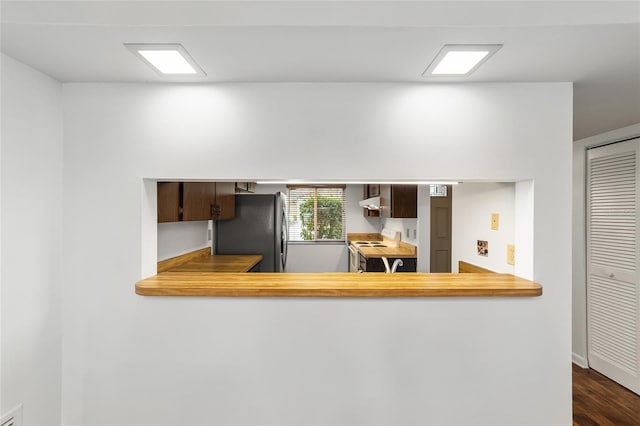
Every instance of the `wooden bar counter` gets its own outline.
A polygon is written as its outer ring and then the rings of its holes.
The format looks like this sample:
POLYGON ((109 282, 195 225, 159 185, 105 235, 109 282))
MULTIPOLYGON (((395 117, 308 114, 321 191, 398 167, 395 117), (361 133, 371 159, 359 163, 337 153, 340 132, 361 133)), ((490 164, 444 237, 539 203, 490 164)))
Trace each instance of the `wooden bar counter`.
POLYGON ((136 283, 136 294, 148 296, 204 296, 227 297, 533 297, 542 295, 542 285, 508 274, 482 273, 399 273, 395 274, 375 273, 236 273, 214 272, 184 272, 168 271, 145 279, 136 283))
MULTIPOLYGON (((208 247, 186 254, 158 262, 158 274, 136 283, 136 293, 145 296, 203 296, 226 297, 496 297, 533 297, 542 295, 542 285, 508 274, 499 274, 479 268, 473 270, 488 273, 398 273, 394 274, 376 273, 246 273, 263 259, 261 255, 233 255, 211 256, 208 247)), ((459 267, 466 271, 470 265, 462 262, 459 267)))

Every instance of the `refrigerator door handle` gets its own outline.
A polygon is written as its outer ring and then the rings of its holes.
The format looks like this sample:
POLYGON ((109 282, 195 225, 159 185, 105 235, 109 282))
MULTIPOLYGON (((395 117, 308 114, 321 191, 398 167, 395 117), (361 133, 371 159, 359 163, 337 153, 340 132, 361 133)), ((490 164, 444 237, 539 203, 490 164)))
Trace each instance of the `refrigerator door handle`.
POLYGON ((282 266, 282 270, 284 273, 286 265, 288 252, 288 227, 287 214, 286 209, 283 209, 282 216, 282 227, 281 234, 282 232, 281 239, 281 252, 282 266))

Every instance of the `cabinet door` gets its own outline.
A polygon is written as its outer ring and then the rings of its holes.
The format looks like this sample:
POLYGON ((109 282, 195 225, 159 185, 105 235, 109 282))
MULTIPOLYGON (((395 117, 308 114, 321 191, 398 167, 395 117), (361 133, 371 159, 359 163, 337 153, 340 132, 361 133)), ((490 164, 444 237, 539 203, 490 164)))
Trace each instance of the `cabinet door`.
POLYGON ((380 202, 380 217, 389 218, 393 217, 392 206, 392 185, 380 185, 380 193, 379 193, 381 201, 380 202))
MULTIPOLYGON (((395 272, 416 272, 417 270, 417 262, 416 258, 402 258, 403 264, 402 266, 398 266, 398 267, 395 272)), ((390 266, 395 262, 396 258, 390 258, 389 260, 390 266)))
POLYGON ((213 182, 183 182, 183 193, 182 202, 183 206, 182 221, 196 221, 212 219, 212 211, 215 200, 215 190, 216 184, 213 182))
POLYGON ((157 182, 157 205, 158 223, 175 222, 180 220, 180 182, 157 182))
POLYGON ((398 218, 417 218, 417 185, 392 185, 391 204, 391 217, 398 218))
POLYGON ((235 182, 217 182, 215 186, 215 201, 214 210, 215 214, 214 219, 219 220, 224 220, 233 219, 235 216, 235 182))
MULTIPOLYGON (((385 272, 386 270, 384 263, 381 258, 371 258, 367 259, 365 272, 385 272)), ((395 273, 406 272, 416 272, 417 268, 417 262, 415 258, 400 258, 404 264, 402 266, 398 266, 395 273)), ((393 264, 398 258, 388 258, 388 263, 391 268, 393 264)))
POLYGON ((385 272, 385 267, 383 262, 381 258, 370 258, 366 260, 366 265, 362 269, 366 272, 385 272))

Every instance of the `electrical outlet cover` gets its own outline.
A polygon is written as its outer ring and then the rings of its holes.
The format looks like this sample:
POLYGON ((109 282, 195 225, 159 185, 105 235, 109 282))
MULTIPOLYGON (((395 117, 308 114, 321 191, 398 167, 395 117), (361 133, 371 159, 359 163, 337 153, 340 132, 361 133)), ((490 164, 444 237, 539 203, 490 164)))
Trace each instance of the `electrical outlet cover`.
POLYGON ((508 244, 507 247, 507 264, 511 265, 515 265, 515 245, 511 244, 508 244))
POLYGON ((497 213, 492 213, 491 218, 491 229, 494 230, 498 230, 499 228, 499 214, 497 213))

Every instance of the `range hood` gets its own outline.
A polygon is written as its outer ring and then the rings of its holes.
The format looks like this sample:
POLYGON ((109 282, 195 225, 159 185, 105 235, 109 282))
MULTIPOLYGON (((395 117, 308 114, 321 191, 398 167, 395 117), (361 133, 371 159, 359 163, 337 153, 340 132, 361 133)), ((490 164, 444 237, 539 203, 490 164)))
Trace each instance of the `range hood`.
POLYGON ((381 200, 379 196, 375 197, 373 197, 360 201, 359 204, 360 206, 369 210, 380 210, 380 204, 381 200))

